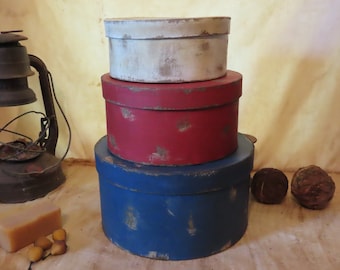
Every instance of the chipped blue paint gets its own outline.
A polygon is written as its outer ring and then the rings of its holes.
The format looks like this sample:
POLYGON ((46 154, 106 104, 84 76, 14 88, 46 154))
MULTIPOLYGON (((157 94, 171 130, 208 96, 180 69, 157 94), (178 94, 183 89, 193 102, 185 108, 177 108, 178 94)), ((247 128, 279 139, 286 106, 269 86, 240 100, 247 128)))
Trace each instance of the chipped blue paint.
POLYGON ((247 227, 250 172, 253 165, 254 146, 244 135, 238 135, 238 150, 227 158, 212 162, 199 165, 167 167, 163 166, 149 166, 138 164, 120 159, 108 152, 106 137, 102 138, 95 146, 96 165, 99 176, 102 222, 104 233, 116 245, 134 254, 156 259, 169 260, 183 260, 204 257, 221 251, 235 244, 243 235, 247 227))

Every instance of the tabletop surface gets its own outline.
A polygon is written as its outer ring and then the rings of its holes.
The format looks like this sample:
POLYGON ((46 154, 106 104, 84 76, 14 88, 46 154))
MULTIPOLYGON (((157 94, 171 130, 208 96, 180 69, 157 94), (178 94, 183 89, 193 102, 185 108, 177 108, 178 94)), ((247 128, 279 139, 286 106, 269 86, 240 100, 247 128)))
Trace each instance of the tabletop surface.
MULTIPOLYGON (((50 256, 46 259, 32 265, 32 270, 52 269, 75 270, 80 269, 85 270, 89 269, 102 270, 116 269, 121 270, 173 270, 218 270, 241 269, 245 270, 306 269, 311 270, 315 269, 332 270, 340 269, 340 190, 336 189, 334 197, 329 206, 323 210, 310 210, 303 208, 296 203, 289 191, 283 203, 279 205, 268 205, 257 203, 252 197, 249 204, 249 223, 247 231, 240 241, 230 248, 220 253, 204 258, 182 261, 163 261, 144 258, 131 254, 117 247, 106 238, 102 230, 101 221, 100 200, 97 171, 94 165, 89 163, 65 162, 63 169, 67 179, 63 185, 43 198, 20 204, 0 204, 0 213, 11 208, 22 207, 40 202, 44 200, 49 200, 61 208, 63 225, 68 233, 68 253, 58 256, 50 256)), ((28 270, 29 263, 27 257, 28 246, 14 253, 8 253, 0 248, 0 270, 28 270)), ((336 184, 340 183, 340 174, 330 174, 336 184)), ((290 181, 293 173, 286 173, 290 181)))

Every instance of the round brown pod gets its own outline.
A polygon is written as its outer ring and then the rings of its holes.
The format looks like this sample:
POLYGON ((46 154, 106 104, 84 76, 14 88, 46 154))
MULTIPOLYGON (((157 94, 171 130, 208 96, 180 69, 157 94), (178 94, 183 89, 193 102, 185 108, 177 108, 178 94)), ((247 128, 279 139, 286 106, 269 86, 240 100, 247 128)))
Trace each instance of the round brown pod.
POLYGON ((263 168, 256 172, 253 177, 251 185, 251 191, 253 195, 256 200, 262 203, 269 204, 278 204, 282 202, 285 197, 287 193, 288 187, 288 180, 285 174, 280 170, 273 168, 263 168))
POLYGON ((327 206, 329 202, 333 197, 335 190, 335 184, 331 177, 324 170, 319 167, 314 165, 309 165, 311 166, 303 167, 297 170, 293 176, 291 184, 291 192, 300 205, 310 209, 323 209, 327 206))

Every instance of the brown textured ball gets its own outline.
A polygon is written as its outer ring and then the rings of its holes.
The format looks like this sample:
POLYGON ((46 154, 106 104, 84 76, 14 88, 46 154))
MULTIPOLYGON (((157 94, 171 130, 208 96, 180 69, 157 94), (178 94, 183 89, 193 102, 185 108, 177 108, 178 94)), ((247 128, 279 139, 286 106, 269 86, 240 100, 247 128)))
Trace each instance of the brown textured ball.
POLYGON ((333 197, 335 190, 335 184, 331 177, 324 170, 319 167, 314 165, 309 165, 311 166, 304 167, 297 170, 293 176, 291 184, 291 192, 298 202, 298 203, 307 208, 312 209, 318 210, 323 209, 327 206, 329 202, 333 197))
POLYGON ((256 200, 262 203, 269 204, 280 204, 286 196, 288 188, 288 180, 285 174, 280 170, 273 168, 263 168, 256 172, 253 177, 251 185, 251 191, 256 200))

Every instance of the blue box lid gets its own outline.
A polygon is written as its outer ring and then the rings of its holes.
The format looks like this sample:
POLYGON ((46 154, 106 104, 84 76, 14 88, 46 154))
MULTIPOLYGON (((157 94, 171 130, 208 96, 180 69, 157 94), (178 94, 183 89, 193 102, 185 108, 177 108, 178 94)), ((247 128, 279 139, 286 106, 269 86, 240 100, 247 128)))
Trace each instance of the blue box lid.
POLYGON ((214 191, 235 186, 244 180, 248 181, 250 173, 253 167, 254 151, 254 145, 244 134, 238 134, 238 149, 232 154, 222 159, 215 161, 197 165, 183 166, 163 166, 145 165, 124 160, 110 153, 107 147, 107 140, 106 136, 102 137, 95 146, 95 156, 96 166, 99 176, 99 181, 107 181, 114 186, 132 191, 152 194, 175 195, 181 195, 202 193, 214 191))

